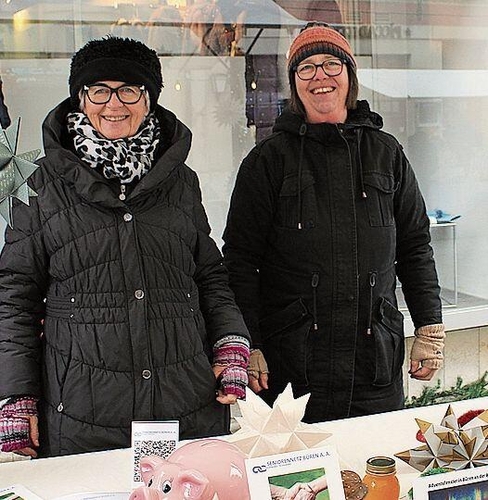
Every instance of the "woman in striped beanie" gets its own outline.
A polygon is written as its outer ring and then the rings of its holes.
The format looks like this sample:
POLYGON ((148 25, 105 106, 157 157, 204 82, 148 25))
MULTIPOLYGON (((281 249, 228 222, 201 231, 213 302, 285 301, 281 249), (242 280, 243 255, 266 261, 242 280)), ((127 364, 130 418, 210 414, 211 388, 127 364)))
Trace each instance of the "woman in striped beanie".
MULTIPOLYGON (((342 80, 347 79, 348 83, 341 93, 337 103, 343 113, 348 109, 356 109, 359 87, 357 75, 357 64, 349 42, 336 30, 328 26, 314 23, 310 23, 307 27, 302 30, 292 43, 287 54, 289 81, 291 93, 290 106, 296 113, 306 116, 307 112, 305 107, 309 101, 302 88, 315 79, 317 68, 313 63, 314 59, 323 60, 323 54, 327 54, 329 61, 323 69, 330 68, 328 72, 337 73, 331 76, 342 80), (345 99, 345 109, 342 99, 346 90, 345 99), (312 72, 315 73, 313 77, 308 79, 312 72), (300 89, 300 96, 297 90, 300 89), (303 84, 300 82, 308 82, 303 84)), ((320 116, 319 121, 325 118, 320 116)))
POLYGON ((403 314, 398 310, 396 287, 398 275, 415 327, 415 337, 408 367, 411 378, 428 381, 442 365, 444 336, 439 285, 430 241, 429 224, 424 202, 413 171, 398 141, 391 135, 382 131, 383 119, 364 101, 358 101, 357 63, 350 44, 342 34, 326 24, 310 23, 294 39, 289 49, 287 63, 291 95, 290 104, 276 121, 273 134, 257 145, 244 160, 237 176, 224 237, 224 258, 230 273, 231 285, 252 337, 249 386, 271 404, 290 382, 296 397, 310 393, 304 420, 314 422, 400 409, 404 403, 403 381, 404 345, 403 314))

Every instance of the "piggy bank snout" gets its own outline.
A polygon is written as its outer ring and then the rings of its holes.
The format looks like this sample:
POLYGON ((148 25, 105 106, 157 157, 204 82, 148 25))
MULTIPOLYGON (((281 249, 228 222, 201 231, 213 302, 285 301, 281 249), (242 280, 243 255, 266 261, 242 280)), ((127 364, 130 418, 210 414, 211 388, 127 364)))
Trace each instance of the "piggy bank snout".
POLYGON ((141 486, 132 492, 128 500, 164 500, 164 497, 156 490, 149 488, 145 486, 141 486))

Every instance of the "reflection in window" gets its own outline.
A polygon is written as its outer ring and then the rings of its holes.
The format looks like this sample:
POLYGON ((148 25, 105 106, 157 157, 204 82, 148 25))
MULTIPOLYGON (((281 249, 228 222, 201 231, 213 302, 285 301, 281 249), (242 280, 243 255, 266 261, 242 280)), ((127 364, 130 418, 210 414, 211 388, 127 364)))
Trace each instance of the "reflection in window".
MULTIPOLYGON (((385 129, 397 137, 404 146, 415 170, 429 209, 462 214, 457 222, 458 284, 461 305, 463 297, 474 297, 485 304, 488 300, 488 262, 484 250, 488 245, 488 232, 482 230, 488 211, 486 192, 488 180, 488 127, 486 123, 488 95, 488 5, 485 1, 389 0, 362 2, 358 0, 205 0, 69 1, 0 0, 0 70, 5 98, 12 118, 22 116, 22 143, 26 150, 40 147, 40 125, 49 109, 67 95, 67 76, 71 54, 90 39, 110 34, 137 38, 156 49, 162 58, 165 87, 160 102, 177 113, 192 129, 194 140, 191 164, 199 173, 213 231, 218 241, 224 225, 228 202, 237 166, 253 145, 271 132, 274 120, 288 100, 288 76, 286 72, 286 51, 293 36, 306 21, 317 20, 330 23, 343 32, 351 42, 359 63, 360 94, 384 117, 385 129)), ((442 278, 449 275, 451 258, 448 231, 440 231, 434 244, 442 278)), ((443 284, 448 290, 452 283, 446 278, 443 284)))

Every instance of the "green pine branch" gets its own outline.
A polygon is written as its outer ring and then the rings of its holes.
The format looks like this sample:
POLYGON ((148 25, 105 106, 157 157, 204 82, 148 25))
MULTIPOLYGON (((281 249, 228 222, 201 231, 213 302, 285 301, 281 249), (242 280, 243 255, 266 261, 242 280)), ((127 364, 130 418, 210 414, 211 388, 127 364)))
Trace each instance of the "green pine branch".
POLYGON ((486 380, 488 376, 488 370, 480 379, 463 385, 463 381, 461 377, 457 377, 456 383, 448 389, 441 389, 441 383, 439 378, 435 386, 427 386, 423 388, 422 392, 418 397, 414 396, 410 399, 407 398, 405 405, 406 408, 411 408, 456 401, 488 396, 488 381, 486 380))

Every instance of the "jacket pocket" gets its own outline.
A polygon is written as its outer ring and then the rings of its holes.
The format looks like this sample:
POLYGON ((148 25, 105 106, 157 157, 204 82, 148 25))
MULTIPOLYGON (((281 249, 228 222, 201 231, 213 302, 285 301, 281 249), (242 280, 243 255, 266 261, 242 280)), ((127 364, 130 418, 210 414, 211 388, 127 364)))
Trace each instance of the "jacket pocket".
POLYGON ((313 319, 305 305, 301 299, 297 299, 282 310, 264 318, 260 323, 263 342, 263 350, 270 369, 279 380, 296 384, 308 384, 307 369, 309 353, 308 342, 313 319))
POLYGON ((391 175, 374 172, 364 172, 364 183, 367 196, 366 201, 370 225, 375 227, 394 226, 394 193, 397 188, 394 177, 391 175))
POLYGON ((277 222, 278 226, 294 229, 298 229, 298 224, 301 223, 303 229, 314 227, 317 213, 315 197, 315 180, 310 171, 304 170, 301 175, 300 182, 300 196, 298 196, 299 190, 299 182, 297 173, 290 174, 284 177, 279 196, 277 215, 277 222))
POLYGON ((374 337, 375 353, 375 378, 373 384, 376 386, 386 386, 392 383, 402 368, 405 352, 403 322, 404 318, 403 314, 384 298, 380 298, 376 313, 373 317, 372 324, 372 333, 374 337))

